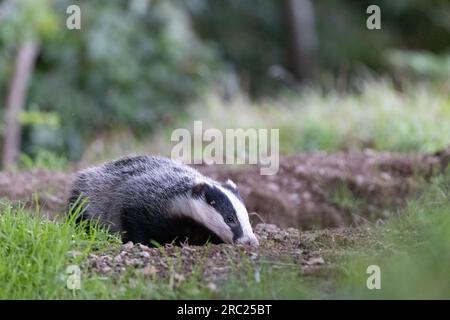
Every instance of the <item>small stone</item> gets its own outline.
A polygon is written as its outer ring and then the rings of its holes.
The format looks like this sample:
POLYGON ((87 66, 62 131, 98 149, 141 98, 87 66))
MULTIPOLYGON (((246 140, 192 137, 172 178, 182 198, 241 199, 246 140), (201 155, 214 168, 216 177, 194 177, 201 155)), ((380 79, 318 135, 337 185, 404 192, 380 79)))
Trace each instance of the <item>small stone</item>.
POLYGON ((147 246, 142 244, 139 244, 139 249, 142 251, 148 251, 148 252, 152 250, 147 246))
POLYGON ((176 280, 179 282, 181 282, 185 280, 185 276, 181 274, 175 273, 174 278, 176 280))
POLYGON ((152 265, 148 265, 141 269, 140 268, 140 273, 141 271, 143 275, 147 277, 150 276, 151 276, 157 273, 157 268, 152 265))
POLYGON ((278 228, 275 224, 264 224, 263 226, 263 230, 267 231, 268 232, 275 232, 279 229, 278 228))
POLYGON ((270 190, 274 192, 278 192, 280 188, 279 187, 278 185, 272 182, 269 183, 265 186, 270 190))
POLYGON ((101 270, 103 273, 107 273, 111 271, 111 267, 108 266, 104 266, 101 270))
POLYGON ((139 253, 140 256, 144 258, 149 258, 150 256, 151 255, 147 252, 143 251, 139 253))
POLYGON ((297 174, 300 174, 306 172, 307 170, 307 168, 303 165, 298 165, 295 169, 295 171, 293 171, 297 174))
POLYGON ((365 179, 364 176, 360 175, 356 175, 355 181, 356 179, 356 184, 359 186, 363 185, 365 183, 365 179))
POLYGON ((310 192, 306 191, 302 193, 302 198, 306 200, 310 200, 312 197, 310 192))
POLYGON ((281 233, 278 233, 274 235, 274 239, 277 240, 281 241, 285 239, 286 238, 285 234, 281 233))
POLYGON ((78 257, 76 256, 80 256, 83 254, 79 251, 71 250, 73 251, 68 251, 68 255, 73 258, 78 257))
POLYGON ((122 250, 127 250, 125 251, 131 250, 134 246, 133 242, 130 241, 126 243, 122 246, 122 250))
POLYGON ((216 284, 213 283, 213 282, 209 282, 211 283, 208 283, 207 288, 211 291, 215 292, 217 291, 217 287, 216 284))
POLYGON ((325 262, 323 257, 319 256, 320 257, 314 257, 304 262, 306 263, 306 264, 311 266, 314 265, 321 265, 325 264, 325 262))
POLYGON ((381 173, 381 178, 384 180, 388 181, 392 180, 392 178, 388 173, 384 172, 381 173))
POLYGON ((137 266, 141 264, 141 259, 133 258, 131 259, 125 259, 125 264, 128 266, 137 266))

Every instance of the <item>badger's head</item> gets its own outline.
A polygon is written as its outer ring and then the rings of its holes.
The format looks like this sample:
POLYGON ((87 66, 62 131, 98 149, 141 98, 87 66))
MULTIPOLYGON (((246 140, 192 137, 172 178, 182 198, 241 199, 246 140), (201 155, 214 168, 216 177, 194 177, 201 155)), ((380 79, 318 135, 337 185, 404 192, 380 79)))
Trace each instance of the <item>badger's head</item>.
POLYGON ((183 213, 204 226, 211 231, 225 243, 248 244, 258 247, 259 243, 253 232, 249 219, 249 215, 235 184, 230 180, 222 184, 214 182, 199 180, 195 184, 190 191, 188 197, 177 203, 178 209, 183 213))

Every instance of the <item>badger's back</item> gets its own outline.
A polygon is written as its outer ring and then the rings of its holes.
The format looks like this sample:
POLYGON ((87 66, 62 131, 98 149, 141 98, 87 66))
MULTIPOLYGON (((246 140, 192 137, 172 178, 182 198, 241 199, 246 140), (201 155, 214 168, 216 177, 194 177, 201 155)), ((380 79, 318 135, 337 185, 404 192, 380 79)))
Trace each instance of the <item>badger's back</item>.
POLYGON ((120 233, 123 241, 132 241, 138 243, 150 244, 155 241, 161 244, 174 242, 179 244, 187 241, 191 244, 203 244, 207 242, 220 243, 244 243, 257 244, 258 242, 252 230, 248 217, 248 213, 240 197, 235 184, 230 181, 223 183, 207 178, 194 169, 166 158, 150 156, 126 157, 104 165, 84 169, 76 177, 69 202, 69 209, 74 207, 74 203, 81 202, 83 211, 74 213, 79 214, 78 219, 94 220, 109 227, 109 231, 120 233))
POLYGON ((190 167, 176 163, 166 158, 151 156, 139 156, 135 157, 127 157, 101 166, 88 168, 78 173, 75 179, 69 203, 73 204, 86 198, 87 202, 81 218, 96 220, 108 226, 112 232, 124 232, 122 215, 129 208, 140 208, 144 211, 158 214, 162 220, 169 209, 168 205, 172 198, 185 194, 191 188, 197 178, 208 179, 190 167))

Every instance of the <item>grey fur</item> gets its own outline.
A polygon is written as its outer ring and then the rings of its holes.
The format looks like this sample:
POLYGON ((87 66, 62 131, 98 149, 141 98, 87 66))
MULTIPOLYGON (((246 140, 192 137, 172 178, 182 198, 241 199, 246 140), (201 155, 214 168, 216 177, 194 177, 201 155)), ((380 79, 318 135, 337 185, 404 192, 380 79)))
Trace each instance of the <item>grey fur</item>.
MULTIPOLYGON (((124 226, 124 218, 132 221, 132 227, 140 228, 139 224, 146 225, 148 230, 159 228, 156 233, 165 232, 173 234, 179 231, 171 229, 171 224, 175 224, 173 219, 179 219, 179 212, 174 215, 172 203, 175 199, 189 199, 193 197, 192 190, 201 180, 210 185, 220 185, 220 183, 202 175, 196 170, 190 167, 163 157, 149 156, 138 156, 124 158, 100 166, 88 168, 79 172, 76 177, 73 187, 69 205, 79 198, 87 198, 87 204, 82 218, 90 220, 96 220, 109 227, 110 232, 127 233, 131 227, 124 226)), ((193 233, 201 233, 200 229, 182 221, 176 228, 187 228, 180 235, 196 237, 193 233)), ((139 237, 134 237, 133 241, 139 241, 139 237)))
POLYGON ((97 219, 110 226, 111 232, 119 232, 123 230, 121 223, 120 210, 126 200, 130 206, 134 202, 139 206, 144 198, 150 206, 163 215, 167 213, 167 200, 187 191, 194 186, 196 178, 208 179, 192 168, 176 163, 165 158, 152 156, 126 157, 97 167, 92 167, 79 172, 72 189, 73 197, 77 197, 81 194, 88 199, 88 206, 85 212, 89 219, 97 219))

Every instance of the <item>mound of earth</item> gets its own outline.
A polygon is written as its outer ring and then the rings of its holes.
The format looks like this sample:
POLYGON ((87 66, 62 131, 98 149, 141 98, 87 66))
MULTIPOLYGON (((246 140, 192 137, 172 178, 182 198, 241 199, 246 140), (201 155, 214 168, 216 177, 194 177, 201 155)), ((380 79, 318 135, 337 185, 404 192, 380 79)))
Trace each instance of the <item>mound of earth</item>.
POLYGON ((204 166, 199 168, 203 173, 219 180, 230 178, 236 182, 249 210, 256 213, 252 219, 256 222, 273 223, 283 227, 295 227, 305 229, 320 227, 340 227, 358 224, 368 219, 373 220, 387 217, 396 211, 398 207, 404 204, 408 196, 414 196, 424 188, 432 177, 444 171, 448 164, 449 151, 433 155, 401 154, 369 151, 358 153, 345 152, 304 154, 280 158, 279 172, 271 176, 260 175, 259 167, 249 167, 237 170, 218 166, 204 166))
MULTIPOLYGON (((449 162, 450 149, 432 155, 404 154, 368 151, 356 153, 352 152, 302 154, 293 156, 281 157, 279 170, 276 175, 262 176, 257 166, 247 166, 237 169, 219 165, 196 167, 204 174, 223 181, 230 178, 236 182, 250 212, 253 224, 262 223, 276 224, 281 227, 293 227, 303 229, 322 227, 340 227, 358 224, 368 219, 373 220, 389 216, 404 203, 408 196, 414 196, 423 189, 431 178, 444 170, 449 162)), ((45 170, 35 170, 24 172, 0 172, 0 198, 25 201, 28 205, 39 206, 43 212, 53 215, 63 212, 73 177, 73 173, 57 172, 45 170)))
POLYGON ((254 231, 260 240, 260 247, 225 245, 227 244, 202 246, 179 246, 166 245, 163 250, 129 242, 116 249, 96 255, 91 254, 83 267, 89 271, 107 277, 119 277, 129 270, 136 270, 145 277, 168 278, 172 276, 176 282, 181 282, 198 271, 199 262, 202 266, 199 277, 203 283, 213 289, 224 282, 236 268, 245 266, 244 260, 254 264, 269 262, 276 268, 289 266, 296 269, 303 274, 319 276, 325 273, 329 274, 335 267, 333 261, 325 261, 327 255, 336 247, 349 247, 356 246, 366 235, 363 229, 352 228, 351 232, 346 228, 300 232, 296 228, 281 229, 271 224, 257 224, 254 231), (173 269, 175 263, 177 268, 173 269))

